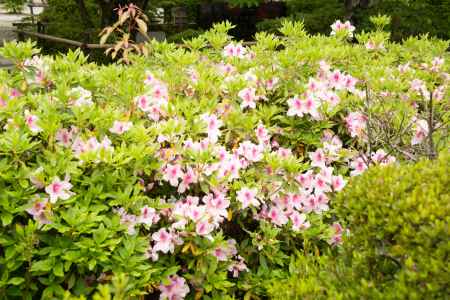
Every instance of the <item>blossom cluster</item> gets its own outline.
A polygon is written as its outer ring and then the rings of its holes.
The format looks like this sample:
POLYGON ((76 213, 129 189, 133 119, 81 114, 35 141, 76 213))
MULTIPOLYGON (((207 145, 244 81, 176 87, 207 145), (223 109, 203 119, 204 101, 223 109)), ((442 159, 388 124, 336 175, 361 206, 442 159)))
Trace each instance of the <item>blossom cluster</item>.
POLYGON ((354 32, 356 28, 348 21, 343 22, 339 20, 336 21, 336 22, 331 25, 332 30, 331 35, 336 35, 340 33, 341 32, 345 33, 346 36, 350 38, 353 37, 353 32, 354 32))
POLYGON ((343 72, 336 70, 332 71, 330 65, 321 60, 317 78, 310 78, 305 87, 305 92, 300 97, 296 96, 288 100, 289 109, 287 113, 290 116, 297 116, 301 117, 305 115, 309 115, 316 120, 322 119, 321 111, 325 111, 330 110, 337 106, 340 102, 339 91, 345 91, 356 94, 361 94, 355 87, 358 80, 350 75, 341 73, 343 72))

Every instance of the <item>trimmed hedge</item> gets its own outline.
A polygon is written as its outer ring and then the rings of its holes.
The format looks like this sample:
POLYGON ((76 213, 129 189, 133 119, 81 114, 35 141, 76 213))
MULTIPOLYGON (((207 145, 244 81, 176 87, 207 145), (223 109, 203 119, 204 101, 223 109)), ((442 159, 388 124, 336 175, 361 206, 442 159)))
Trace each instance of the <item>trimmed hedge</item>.
POLYGON ((450 183, 448 177, 450 163, 448 154, 444 154, 436 161, 422 161, 414 165, 379 167, 372 168, 363 175, 355 178, 335 199, 334 205, 341 218, 346 221, 350 231, 345 238, 342 249, 333 249, 320 254, 314 247, 307 247, 300 253, 293 257, 289 266, 289 275, 277 276, 277 271, 273 271, 273 277, 260 284, 266 289, 270 299, 436 299, 447 299, 449 292, 449 267, 450 240, 448 227, 450 207, 449 191, 450 183))
POLYGON ((363 175, 354 179, 342 193, 338 195, 334 203, 338 214, 349 225, 350 237, 344 244, 352 267, 356 276, 379 292, 390 298, 417 299, 446 298, 449 294, 449 268, 450 240, 449 228, 450 212, 450 165, 449 154, 445 153, 436 161, 422 161, 414 165, 381 167, 373 168, 363 175))

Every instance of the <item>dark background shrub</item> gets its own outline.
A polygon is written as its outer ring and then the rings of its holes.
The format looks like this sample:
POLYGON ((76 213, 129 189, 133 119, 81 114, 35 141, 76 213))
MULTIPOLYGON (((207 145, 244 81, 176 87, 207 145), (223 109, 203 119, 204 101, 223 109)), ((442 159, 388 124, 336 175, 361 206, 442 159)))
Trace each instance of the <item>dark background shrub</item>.
MULTIPOLYGON (((288 17, 295 20, 303 20, 305 27, 310 33, 318 33, 329 34, 331 30, 329 25, 338 19, 346 19, 348 16, 352 22, 357 27, 357 31, 365 30, 365 32, 374 28, 369 19, 372 15, 388 15, 392 17, 392 25, 389 29, 392 33, 392 39, 398 41, 405 39, 411 35, 415 36, 427 33, 432 36, 444 39, 450 39, 450 0, 405 1, 391 1, 387 0, 377 1, 370 1, 372 5, 356 5, 351 12, 346 11, 343 1, 337 0, 287 0, 288 12, 288 17)), ((258 30, 270 31, 273 32, 280 27, 280 23, 276 20, 263 21, 261 25, 256 25, 258 30)))

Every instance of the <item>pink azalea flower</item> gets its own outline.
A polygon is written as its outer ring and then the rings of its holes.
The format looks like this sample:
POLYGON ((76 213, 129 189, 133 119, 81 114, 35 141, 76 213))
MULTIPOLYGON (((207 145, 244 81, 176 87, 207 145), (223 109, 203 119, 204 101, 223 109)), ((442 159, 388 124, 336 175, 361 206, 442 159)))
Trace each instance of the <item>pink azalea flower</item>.
POLYGON ((241 143, 238 149, 238 151, 239 155, 243 156, 246 160, 253 162, 255 162, 260 161, 263 157, 263 152, 264 148, 263 145, 256 145, 249 141, 245 141, 241 143))
POLYGON ((214 229, 214 224, 211 223, 207 221, 201 221, 196 223, 196 233, 201 236, 204 236, 210 234, 214 229))
POLYGON ((226 261, 231 257, 237 255, 236 242, 234 239, 229 239, 226 245, 223 245, 216 248, 212 251, 212 255, 216 257, 219 261, 226 261))
POLYGON ((230 57, 245 58, 247 51, 248 50, 239 43, 237 44, 231 43, 224 47, 223 55, 226 57, 230 57))
POLYGON ((227 199, 225 194, 217 192, 213 197, 209 196, 207 196, 203 197, 203 201, 206 205, 208 214, 212 217, 215 222, 220 222, 225 218, 228 216, 227 208, 229 207, 230 203, 231 202, 227 199))
POLYGON ((26 211, 32 216, 34 220, 41 224, 50 224, 51 222, 48 217, 51 215, 51 210, 49 209, 48 200, 47 198, 43 199, 38 199, 34 200, 36 201, 32 204, 32 207, 27 209, 26 211))
POLYGON ((344 75, 343 83, 345 88, 350 92, 354 93, 356 89, 355 87, 358 80, 350 75, 344 75))
POLYGON ((362 174, 368 167, 366 163, 362 157, 358 157, 351 162, 350 161, 350 166, 353 170, 350 173, 351 176, 354 176, 362 174))
POLYGON ((72 94, 75 99, 71 103, 76 107, 88 106, 92 106, 94 104, 92 100, 92 93, 89 91, 85 89, 80 86, 74 88, 72 88, 70 92, 71 96, 72 94))
POLYGON ((288 219, 283 211, 278 208, 274 206, 269 210, 268 215, 268 217, 272 223, 278 226, 280 226, 285 225, 288 221, 288 219))
POLYGON ((369 40, 365 45, 365 48, 369 50, 385 50, 384 44, 382 42, 378 44, 373 41, 369 40))
POLYGON ((445 92, 445 85, 440 85, 433 91, 432 96, 433 100, 439 102, 444 98, 445 92))
POLYGON ((351 25, 352 24, 348 21, 347 21, 344 23, 343 23, 339 20, 336 21, 336 22, 331 25, 332 30, 331 35, 333 36, 337 34, 339 32, 345 32, 347 37, 351 38, 352 36, 353 38, 353 32, 355 31, 355 27, 351 25))
POLYGON ((386 165, 392 163, 396 161, 395 157, 389 155, 382 149, 378 149, 376 152, 371 154, 372 161, 377 164, 384 165, 386 165))
POLYGON ((56 134, 56 139, 58 142, 59 143, 65 147, 70 147, 72 142, 72 132, 67 129, 63 128, 62 128, 58 130, 56 134))
POLYGON ((166 285, 161 283, 159 287, 160 292, 161 292, 160 296, 160 300, 180 300, 184 299, 189 292, 190 291, 189 287, 186 283, 186 281, 184 278, 177 275, 173 275, 168 278, 168 279, 170 283, 166 285))
POLYGON ((307 192, 303 192, 305 193, 295 194, 291 195, 290 199, 292 207, 298 210, 301 210, 303 206, 303 204, 306 200, 307 192))
POLYGON ((323 179, 326 183, 331 184, 333 175, 332 176, 334 169, 333 167, 323 167, 325 168, 321 168, 319 174, 323 179))
POLYGON ((72 184, 70 184, 69 179, 70 179, 67 175, 64 181, 60 181, 59 177, 55 177, 50 185, 48 185, 45 189, 46 193, 50 196, 50 202, 55 204, 58 199, 66 200, 68 199, 75 194, 69 190, 72 188, 72 184))
POLYGON ((206 217, 206 206, 198 206, 192 205, 189 209, 188 213, 188 217, 194 221, 195 222, 197 222, 202 219, 206 217))
POLYGON ((138 108, 145 112, 147 112, 150 110, 151 102, 148 96, 144 95, 136 97, 135 101, 138 108))
POLYGON ((175 237, 163 227, 156 232, 152 234, 152 239, 155 243, 155 244, 153 248, 155 252, 160 251, 164 253, 168 253, 169 252, 173 253, 174 251, 175 245, 174 241, 175 237))
POLYGON ((323 149, 320 148, 315 151, 316 152, 311 152, 309 153, 309 157, 311 160, 311 166, 314 167, 324 168, 326 165, 326 157, 324 152, 323 149))
POLYGON ((308 82, 306 86, 307 88, 307 92, 310 93, 314 93, 318 92, 324 88, 323 83, 313 78, 309 78, 308 82))
POLYGON ((340 72, 339 70, 334 70, 330 75, 328 79, 331 86, 339 90, 343 88, 344 85, 345 75, 340 72))
POLYGON ((228 259, 227 252, 225 251, 227 250, 222 247, 217 247, 219 248, 214 249, 212 253, 212 255, 216 257, 218 261, 227 261, 228 259))
POLYGON ((357 112, 351 112, 345 119, 347 128, 352 138, 353 137, 363 137, 365 132, 366 127, 367 117, 361 113, 357 112))
POLYGON ((434 72, 438 72, 445 61, 444 58, 439 57, 435 57, 432 61, 432 65, 430 69, 430 70, 434 72))
POLYGON ((38 121, 39 123, 39 118, 35 115, 31 114, 28 110, 25 110, 25 122, 28 127, 33 133, 37 133, 42 131, 42 128, 37 125, 38 121))
POLYGON ((156 122, 157 120, 158 122, 161 118, 162 117, 163 117, 167 114, 157 105, 151 105, 149 108, 148 115, 149 119, 150 119, 156 122))
POLYGON ((334 191, 336 192, 340 191, 345 187, 346 183, 347 182, 343 179, 342 175, 337 175, 339 176, 334 176, 332 177, 332 181, 331 185, 332 185, 334 191))
POLYGON ((252 108, 256 108, 256 102, 254 102, 260 98, 257 95, 256 97, 256 92, 255 88, 245 88, 239 92, 238 95, 242 100, 241 107, 243 109, 247 107, 252 108))
POLYGON ((236 278, 238 277, 240 272, 247 271, 248 271, 248 267, 246 266, 244 258, 238 255, 238 260, 233 263, 228 269, 232 274, 233 277, 236 278))
POLYGON ((160 81, 157 81, 153 86, 152 91, 151 89, 151 94, 154 99, 155 102, 161 105, 163 105, 167 103, 168 99, 168 88, 166 84, 160 81))
POLYGON ((242 187, 237 193, 237 195, 236 199, 242 204, 242 209, 244 209, 250 206, 259 207, 260 203, 258 199, 256 197, 258 192, 256 188, 252 188, 252 189, 246 187, 242 187))
POLYGON ((278 85, 279 79, 276 77, 274 77, 270 79, 265 82, 266 89, 268 90, 272 90, 276 89, 277 85, 278 85))
POLYGON ((430 93, 427 88, 425 82, 419 79, 415 79, 411 81, 410 85, 410 89, 415 92, 416 92, 424 98, 428 100, 430 97, 430 93))
POLYGON ((331 190, 327 179, 323 176, 319 174, 317 174, 314 179, 313 184, 314 188, 316 193, 321 193, 330 192, 331 190))
POLYGON ((287 102, 289 106, 289 108, 287 114, 289 116, 297 116, 302 117, 306 112, 306 106, 304 102, 299 98, 297 97, 296 97, 289 99, 287 102))
POLYGON ((89 151, 96 151, 100 148, 100 144, 96 137, 92 137, 90 138, 89 138, 86 144, 88 152, 89 151))
POLYGON ((291 149, 280 147, 276 152, 276 154, 281 158, 285 158, 283 159, 287 158, 292 155, 292 153, 291 149))
POLYGON ((330 130, 331 135, 327 138, 325 137, 325 133, 322 141, 325 144, 323 145, 328 145, 327 149, 331 152, 334 152, 342 148, 342 142, 338 136, 336 135, 331 131, 330 130), (334 150, 335 151, 331 151, 330 148, 333 148, 334 150))
POLYGON ((128 122, 114 121, 113 126, 108 130, 112 133, 114 133, 120 135, 129 130, 133 126, 132 122, 128 122))
POLYGON ((237 69, 233 66, 234 65, 221 63, 217 65, 218 70, 221 75, 229 75, 235 72, 236 70, 237 69))
POLYGON ((408 63, 402 65, 402 64, 398 66, 398 69, 401 74, 403 74, 409 71, 410 70, 411 70, 409 61, 408 63))
POLYGON ((333 223, 335 224, 331 225, 333 232, 333 234, 329 242, 330 244, 335 246, 341 243, 342 243, 342 238, 343 230, 342 226, 338 223, 333 223))
POLYGON ((313 97, 309 96, 310 97, 307 97, 304 103, 304 109, 305 113, 310 114, 313 118, 317 120, 320 116, 318 110, 319 105, 317 101, 313 97))
POLYGON ((296 211, 295 211, 290 215, 290 219, 292 222, 292 229, 295 231, 304 230, 309 228, 310 227, 310 223, 307 221, 306 220, 306 216, 305 214, 301 214, 296 211))
POLYGON ((220 134, 220 130, 219 128, 224 124, 221 120, 217 118, 217 116, 213 114, 209 115, 205 113, 202 117, 203 121, 206 122, 207 126, 207 132, 209 140, 213 143, 216 143, 220 134))
POLYGON ((331 67, 326 61, 322 60, 319 62, 319 66, 318 77, 320 80, 327 80, 329 74, 331 69, 331 67))
POLYGON ((11 89, 10 93, 10 97, 12 98, 16 98, 22 96, 21 92, 19 90, 12 88, 14 89, 11 89))
POLYGON ((330 108, 332 108, 338 105, 340 101, 340 100, 339 96, 336 93, 329 91, 323 94, 324 98, 324 99, 328 104, 330 108))
POLYGON ((141 209, 141 213, 139 217, 138 216, 138 221, 143 224, 149 225, 150 226, 158 222, 160 218, 155 209, 146 205, 141 209))
POLYGON ((136 230, 135 227, 138 221, 138 219, 135 215, 126 213, 126 211, 122 208, 118 208, 117 211, 120 217, 120 224, 126 226, 127 228, 127 232, 129 235, 133 235, 136 234, 136 230))
POLYGON ((219 164, 217 165, 219 168, 218 172, 219 178, 225 177, 228 176, 228 180, 231 180, 239 178, 239 170, 244 166, 242 162, 238 158, 234 157, 230 157, 219 164))
POLYGON ((413 137, 411 141, 411 145, 415 145, 420 144, 425 140, 428 135, 429 131, 429 127, 427 121, 423 119, 417 119, 416 121, 415 119, 414 129, 414 133, 413 137))
POLYGON ((314 176, 311 169, 308 171, 299 175, 295 178, 298 183, 306 190, 311 190, 313 185, 314 176))
POLYGON ((196 183, 198 180, 197 175, 192 168, 188 167, 185 173, 182 175, 181 182, 178 187, 178 192, 180 193, 184 193, 189 187, 192 183, 196 183))
POLYGON ((168 181, 171 185, 175 187, 178 186, 178 179, 182 178, 184 174, 182 170, 180 165, 176 164, 177 165, 167 164, 165 168, 163 170, 163 180, 168 181))
POLYGON ((268 131, 262 123, 261 124, 260 122, 255 131, 258 141, 261 144, 265 144, 270 140, 270 136, 268 133, 268 131))
POLYGON ((150 246, 149 245, 144 255, 147 259, 152 259, 152 261, 158 261, 159 257, 158 252, 154 251, 154 249, 150 246))
POLYGON ((110 139, 106 136, 104 136, 99 145, 99 148, 104 150, 107 151, 112 151, 115 149, 112 147, 112 143, 110 139))

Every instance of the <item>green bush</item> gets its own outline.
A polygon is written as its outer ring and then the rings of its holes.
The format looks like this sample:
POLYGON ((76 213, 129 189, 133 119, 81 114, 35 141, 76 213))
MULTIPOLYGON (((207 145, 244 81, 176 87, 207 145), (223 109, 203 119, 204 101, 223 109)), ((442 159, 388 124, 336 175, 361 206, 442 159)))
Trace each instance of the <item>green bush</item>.
POLYGON ((361 177, 355 178, 336 198, 334 204, 338 213, 348 224, 350 231, 350 236, 344 244, 355 276, 374 288, 374 295, 398 299, 444 299, 449 293, 449 269, 450 239, 448 226, 450 218, 450 180, 448 176, 450 169, 450 157, 447 152, 436 161, 422 161, 414 165, 373 168, 361 177))
POLYGON ((167 38, 167 41, 173 43, 182 43, 187 40, 193 39, 193 38, 197 37, 203 33, 203 31, 199 30, 192 29, 188 29, 183 31, 182 32, 176 33, 172 35, 167 38))
POLYGON ((449 292, 449 277, 448 258, 450 250, 448 225, 450 208, 449 189, 449 155, 445 154, 436 161, 423 161, 414 165, 381 167, 372 168, 365 174, 354 179, 334 201, 335 209, 346 223, 350 231, 345 240, 342 248, 319 254, 317 249, 305 246, 303 252, 291 257, 288 271, 281 272, 273 271, 272 278, 260 283, 271 299, 445 299, 449 292))
POLYGON ((15 13, 17 13, 21 11, 26 2, 26 0, 5 0, 1 2, 5 3, 4 4, 5 9, 6 8, 8 12, 15 13))
POLYGON ((339 280, 342 270, 349 270, 345 268, 338 272, 338 265, 333 255, 315 255, 312 253, 299 253, 295 256, 292 256, 289 266, 289 274, 281 273, 287 277, 271 279, 262 284, 265 288, 270 299, 276 300, 297 299, 307 300, 318 299, 343 299, 342 289, 339 280))
MULTIPOLYGON (((85 40, 88 33, 85 29, 82 21, 76 1, 48 0, 48 6, 40 16, 41 21, 46 24, 46 33, 56 36, 81 41, 85 40)), ((90 18, 94 22, 95 30, 100 31, 100 19, 96 1, 92 0, 85 1, 90 18)), ((95 38, 97 32, 93 32, 95 38)))

